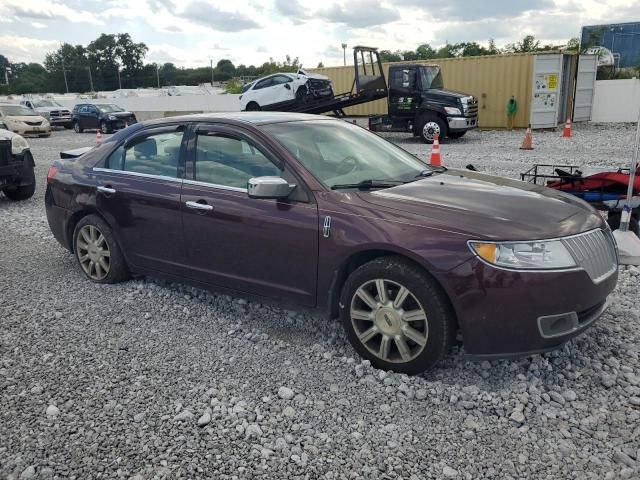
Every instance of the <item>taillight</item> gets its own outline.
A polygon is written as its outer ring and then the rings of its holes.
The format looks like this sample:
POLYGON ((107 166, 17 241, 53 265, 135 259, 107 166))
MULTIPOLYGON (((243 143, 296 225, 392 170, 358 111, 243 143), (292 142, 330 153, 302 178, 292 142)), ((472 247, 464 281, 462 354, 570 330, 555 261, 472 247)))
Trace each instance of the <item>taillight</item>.
POLYGON ((53 181, 55 177, 59 170, 59 167, 55 166, 56 165, 51 165, 48 170, 47 177, 47 183, 53 183, 53 181))

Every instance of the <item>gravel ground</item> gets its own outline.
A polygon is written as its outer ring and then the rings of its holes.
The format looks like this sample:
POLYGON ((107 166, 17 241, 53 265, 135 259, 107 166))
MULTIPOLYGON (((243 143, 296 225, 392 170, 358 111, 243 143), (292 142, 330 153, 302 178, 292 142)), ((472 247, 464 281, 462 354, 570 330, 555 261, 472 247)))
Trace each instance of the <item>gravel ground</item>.
MULTIPOLYGON (((40 182, 34 199, 16 204, 0 197, 0 478, 127 478, 140 479, 199 478, 236 479, 261 478, 386 479, 640 479, 640 361, 639 268, 622 268, 611 307, 594 327, 556 352, 517 361, 469 363, 455 350, 437 369, 416 378, 376 370, 355 355, 338 324, 315 313, 293 311, 151 279, 135 280, 112 286, 97 286, 84 279, 72 256, 58 245, 49 232, 43 207, 44 179, 48 165, 60 150, 92 143, 93 136, 61 131, 49 138, 31 140, 40 182)), ((443 162, 450 166, 476 165, 479 169, 514 177, 536 160, 599 166, 628 164, 633 134, 631 126, 577 126, 572 140, 561 139, 558 133, 534 133, 534 151, 519 151, 523 132, 476 132, 442 146, 443 162)), ((403 135, 389 135, 407 149, 424 156, 429 148, 403 135)))

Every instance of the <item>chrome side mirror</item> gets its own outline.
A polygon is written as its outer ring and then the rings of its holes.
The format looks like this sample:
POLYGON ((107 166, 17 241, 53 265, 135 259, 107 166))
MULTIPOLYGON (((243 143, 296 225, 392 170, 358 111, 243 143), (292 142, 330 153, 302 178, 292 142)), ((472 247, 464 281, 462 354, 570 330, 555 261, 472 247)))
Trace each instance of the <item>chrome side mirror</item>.
POLYGON ((290 185, 284 178, 273 176, 263 176, 249 179, 247 185, 247 191, 249 198, 264 199, 279 199, 288 197, 295 187, 295 185, 290 185))

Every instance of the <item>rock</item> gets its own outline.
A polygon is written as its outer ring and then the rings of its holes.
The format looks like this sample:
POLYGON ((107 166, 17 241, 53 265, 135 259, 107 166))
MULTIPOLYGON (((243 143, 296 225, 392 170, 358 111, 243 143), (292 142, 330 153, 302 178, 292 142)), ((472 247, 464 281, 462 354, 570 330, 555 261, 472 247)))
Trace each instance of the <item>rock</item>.
POLYGON ((134 422, 139 423, 143 421, 145 417, 145 413, 143 412, 136 414, 133 418, 134 422))
POLYGON ((254 438, 258 438, 262 437, 263 433, 262 430, 258 424, 252 423, 247 426, 245 430, 245 439, 254 438))
POLYGON ((562 393, 563 398, 568 402, 574 402, 577 398, 577 394, 572 390, 567 390, 562 393))
POLYGON ((38 395, 42 393, 43 393, 44 390, 42 386, 38 385, 36 385, 30 390, 31 394, 38 395))
POLYGON ((565 397, 564 399, 563 395, 556 391, 550 391, 549 394, 551 400, 563 406, 566 402, 565 397))
POLYGON ((207 425, 211 422, 211 414, 207 411, 198 419, 197 424, 199 427, 203 427, 207 425))
POLYGON ((454 478, 458 476, 458 471, 450 467, 445 465, 443 469, 443 475, 448 478, 454 478))
POLYGON ((606 374, 602 374, 600 378, 601 384, 607 388, 609 388, 613 387, 616 383, 616 377, 612 375, 606 374))
POLYGON ((294 396, 294 392, 292 389, 283 386, 279 388, 278 392, 278 396, 282 399, 287 400, 291 400, 294 396))
POLYGON ((174 416, 174 421, 179 422, 186 422, 192 420, 194 416, 193 413, 188 410, 184 410, 174 416))
POLYGON ((60 410, 55 406, 53 405, 49 405, 46 410, 46 415, 49 417, 55 417, 60 414, 60 410))
POLYGON ((27 480, 32 479, 36 477, 36 471, 35 466, 32 465, 23 470, 19 477, 20 479, 27 480))
POLYGON ((636 463, 633 459, 623 452, 619 451, 614 452, 614 453, 612 458, 614 462, 625 465, 632 468, 635 468, 636 464, 636 463))
POLYGON ((509 418, 513 421, 521 424, 524 423, 525 419, 524 413, 520 410, 514 410, 510 416, 509 418))
POLYGON ((287 406, 283 411, 283 414, 288 417, 292 417, 295 416, 295 408, 294 410, 291 406, 287 406))
POLYGON ((630 397, 629 401, 631 404, 632 405, 636 406, 640 406, 640 397, 630 397))
POLYGON ((426 389, 418 389, 417 391, 416 389, 415 396, 416 400, 423 400, 427 398, 428 394, 428 393, 426 389))

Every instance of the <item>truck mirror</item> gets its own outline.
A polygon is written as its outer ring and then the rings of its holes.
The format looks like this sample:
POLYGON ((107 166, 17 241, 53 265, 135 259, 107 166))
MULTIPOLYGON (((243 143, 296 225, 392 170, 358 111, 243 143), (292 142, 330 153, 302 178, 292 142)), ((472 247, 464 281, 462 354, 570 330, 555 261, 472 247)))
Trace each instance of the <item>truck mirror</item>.
POLYGON ((405 88, 409 88, 411 84, 410 79, 410 70, 406 69, 402 71, 402 87, 405 88))

